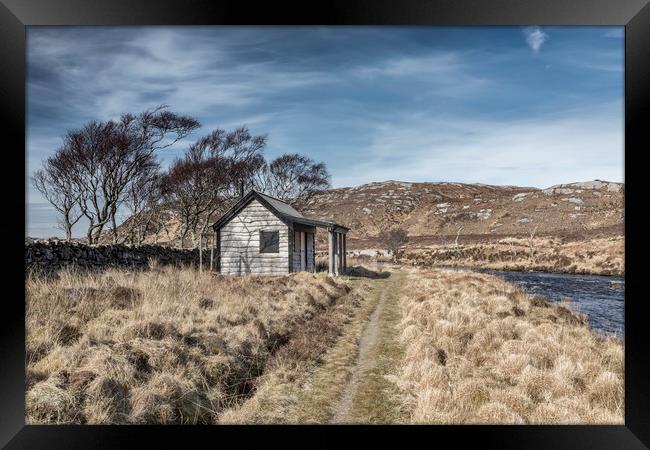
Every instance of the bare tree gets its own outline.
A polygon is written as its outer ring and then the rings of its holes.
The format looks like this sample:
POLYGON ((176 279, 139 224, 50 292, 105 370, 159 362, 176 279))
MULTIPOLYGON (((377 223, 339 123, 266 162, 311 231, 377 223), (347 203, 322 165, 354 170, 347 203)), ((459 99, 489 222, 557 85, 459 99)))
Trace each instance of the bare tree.
POLYGON ((529 244, 529 253, 530 257, 534 262, 534 254, 535 250, 534 241, 535 235, 537 231, 538 227, 536 225, 535 227, 529 230, 529 236, 528 240, 529 244))
MULTIPOLYGON (((181 246, 185 246, 186 238, 191 235, 194 245, 202 250, 204 237, 216 213, 226 208, 240 193, 240 185, 251 184, 253 175, 258 171, 264 163, 262 152, 266 142, 266 136, 254 136, 244 127, 230 132, 218 130, 192 144, 182 159, 175 160, 162 180, 163 194, 171 206, 178 212, 181 222, 179 235, 181 246)), ((202 268, 202 251, 200 251, 200 268, 202 268)))
POLYGON ((398 229, 386 230, 379 233, 378 237, 380 241, 395 258, 397 252, 402 246, 408 242, 408 235, 406 230, 399 228, 398 229))
POLYGON ((140 174, 149 170, 157 165, 155 154, 157 150, 167 148, 186 136, 200 125, 193 117, 178 115, 167 110, 164 105, 136 116, 129 114, 122 115, 119 121, 90 122, 81 129, 69 133, 65 138, 63 147, 60 151, 61 155, 73 169, 71 179, 79 196, 79 206, 81 211, 88 220, 87 241, 95 244, 99 239, 104 228, 110 220, 113 226, 113 242, 117 241, 116 213, 131 182, 139 178, 140 174))
POLYGON ((457 234, 455 240, 454 247, 457 248, 459 247, 459 240, 460 232, 463 230, 464 226, 460 226, 457 231, 457 234))
POLYGON ((314 194, 330 187, 330 176, 324 163, 316 163, 308 157, 298 154, 285 154, 276 158, 269 164, 265 164, 256 177, 256 185, 258 189, 272 196, 291 203, 307 203, 314 194))
POLYGON ((43 169, 37 170, 32 177, 32 184, 41 194, 62 216, 61 223, 66 234, 66 241, 72 241, 72 228, 80 219, 83 215, 78 207, 79 194, 71 180, 70 175, 70 168, 62 158, 57 154, 46 159, 43 169))
POLYGON ((185 248, 185 240, 191 228, 195 226, 196 209, 199 208, 195 206, 199 201, 199 194, 194 187, 197 183, 195 180, 196 172, 194 167, 189 161, 177 160, 170 167, 167 173, 163 175, 161 186, 164 199, 178 215, 180 221, 179 236, 181 248, 185 248))
MULTIPOLYGON (((93 231, 100 213, 91 214, 93 206, 96 211, 102 209, 102 172, 100 168, 105 150, 108 145, 103 125, 97 122, 90 122, 84 126, 82 130, 69 132, 64 139, 63 147, 57 151, 56 157, 64 162, 69 169, 68 177, 76 194, 80 211, 89 221, 86 237, 89 243, 93 242, 93 231)), ((108 219, 108 212, 106 207, 106 223, 108 219)))
POLYGON ((129 217, 124 224, 126 237, 131 244, 142 244, 149 232, 155 224, 158 215, 160 211, 161 191, 161 175, 157 167, 152 167, 148 170, 143 172, 134 180, 130 184, 127 188, 124 203, 129 212, 129 217))

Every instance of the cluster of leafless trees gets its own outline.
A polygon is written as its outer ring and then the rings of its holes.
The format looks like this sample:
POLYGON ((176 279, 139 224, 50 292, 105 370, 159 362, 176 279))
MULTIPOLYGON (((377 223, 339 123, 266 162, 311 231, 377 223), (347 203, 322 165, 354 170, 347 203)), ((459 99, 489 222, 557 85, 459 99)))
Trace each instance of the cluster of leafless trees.
POLYGON ((32 177, 33 185, 60 214, 60 222, 68 240, 72 240, 72 229, 83 217, 87 223, 86 241, 97 244, 105 231, 110 231, 113 242, 141 243, 160 224, 162 211, 173 211, 180 222, 177 238, 184 247, 189 239, 194 246, 203 247, 202 240, 211 223, 246 190, 253 188, 289 202, 307 201, 314 193, 330 187, 330 177, 325 166, 299 154, 284 154, 268 163, 263 153, 267 143, 266 135, 253 135, 245 126, 231 131, 217 129, 188 146, 184 155, 173 162, 167 170, 162 170, 158 157, 159 151, 170 147, 197 130, 201 126, 196 118, 175 113, 162 106, 136 115, 124 113, 119 120, 93 121, 76 130, 68 132, 61 146, 32 177), (122 233, 118 233, 118 222, 121 215, 129 217, 120 225, 122 233))

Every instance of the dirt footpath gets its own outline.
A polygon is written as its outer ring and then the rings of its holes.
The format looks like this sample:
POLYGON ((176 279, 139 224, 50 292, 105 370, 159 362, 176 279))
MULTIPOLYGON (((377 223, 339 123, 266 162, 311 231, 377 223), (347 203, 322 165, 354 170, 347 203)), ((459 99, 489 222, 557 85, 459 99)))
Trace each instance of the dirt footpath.
POLYGON ((379 323, 386 299, 386 290, 383 290, 378 305, 370 317, 369 321, 364 330, 359 342, 359 354, 356 361, 351 378, 347 384, 340 399, 332 408, 333 415, 331 423, 344 423, 349 421, 349 414, 360 383, 365 375, 375 367, 379 333, 379 323))
POLYGON ((393 273, 390 278, 382 282, 382 286, 377 286, 379 300, 365 327, 359 340, 358 349, 358 354, 355 364, 351 369, 351 375, 338 400, 331 408, 332 416, 330 423, 352 423, 384 421, 377 417, 370 417, 364 411, 377 409, 383 403, 388 408, 391 399, 384 398, 386 394, 383 384, 385 372, 394 370, 395 359, 394 350, 396 346, 393 324, 391 318, 394 318, 397 307, 397 294, 402 281, 403 274, 393 273))

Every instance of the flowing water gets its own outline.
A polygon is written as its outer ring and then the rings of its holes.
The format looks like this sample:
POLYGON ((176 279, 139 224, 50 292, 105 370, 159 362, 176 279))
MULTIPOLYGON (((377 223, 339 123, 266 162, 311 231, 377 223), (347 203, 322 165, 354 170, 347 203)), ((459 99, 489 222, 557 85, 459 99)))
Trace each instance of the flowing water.
POLYGON ((625 282, 623 277, 559 274, 539 272, 515 272, 484 270, 483 272, 490 273, 502 277, 507 281, 521 286, 528 294, 543 296, 553 301, 569 300, 571 308, 587 315, 592 329, 605 334, 614 334, 622 338, 624 334, 624 298, 625 282))

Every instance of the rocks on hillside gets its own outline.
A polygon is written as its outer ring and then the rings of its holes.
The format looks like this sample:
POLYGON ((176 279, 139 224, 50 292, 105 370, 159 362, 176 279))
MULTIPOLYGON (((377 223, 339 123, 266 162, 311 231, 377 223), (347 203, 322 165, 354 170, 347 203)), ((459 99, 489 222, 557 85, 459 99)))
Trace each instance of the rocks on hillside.
POLYGON ((617 193, 624 192, 624 183, 602 181, 600 180, 593 180, 595 181, 579 182, 552 186, 542 191, 547 195, 556 194, 569 195, 575 193, 579 193, 583 190, 588 190, 612 192, 617 193))
MULTIPOLYGON (((594 181, 556 185, 544 190, 532 187, 494 186, 479 184, 445 183, 405 183, 397 181, 376 182, 350 188, 332 189, 315 195, 309 204, 299 208, 305 216, 325 220, 332 220, 350 227, 350 242, 356 239, 374 239, 383 229, 404 228, 411 237, 448 235, 455 237, 459 229, 461 235, 488 235, 496 232, 502 235, 528 235, 532 226, 541 234, 566 234, 592 232, 589 230, 612 230, 623 223, 618 218, 624 207, 624 184, 596 180, 594 181)), ((316 238, 321 242, 325 239, 325 234, 319 233, 316 238)))
MULTIPOLYGON (((546 189, 526 187, 436 182, 414 183, 395 181, 375 182, 353 187, 331 189, 317 194, 306 204, 295 206, 307 217, 340 223, 350 227, 350 244, 354 246, 354 240, 374 240, 383 229, 404 228, 410 237, 424 237, 455 236, 460 232, 461 236, 487 236, 494 233, 507 236, 528 235, 531 229, 536 229, 539 235, 581 235, 588 233, 622 234, 624 206, 624 184, 598 180, 590 181, 557 185, 546 189)), ((178 221, 170 216, 162 232, 148 235, 145 242, 168 245, 177 242, 178 221)), ((319 230, 317 234, 317 245, 326 245, 327 234, 319 230)), ((364 245, 376 245, 367 241, 364 245)))

